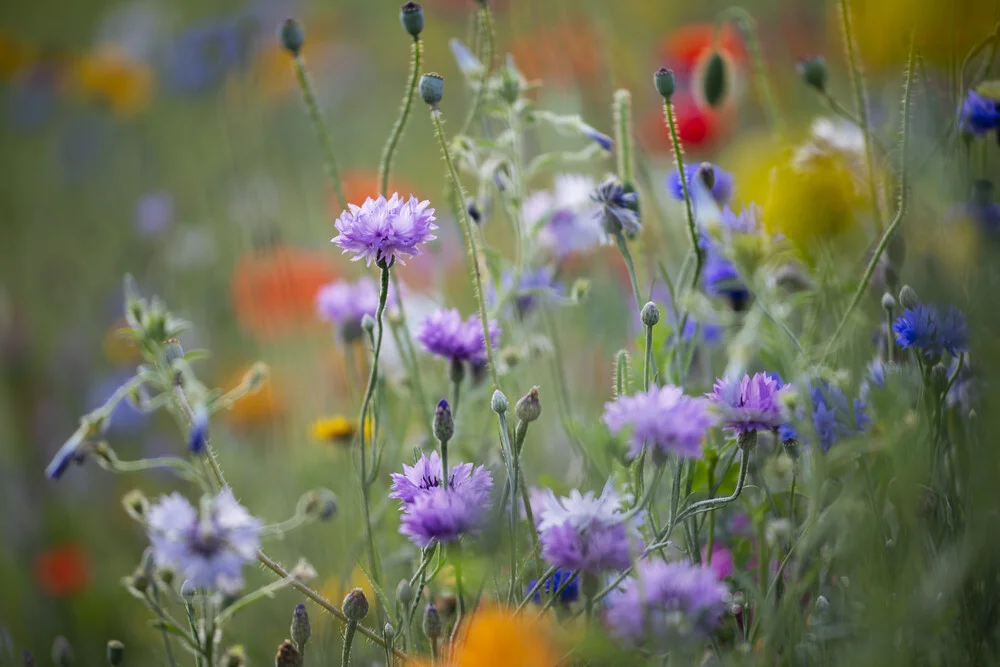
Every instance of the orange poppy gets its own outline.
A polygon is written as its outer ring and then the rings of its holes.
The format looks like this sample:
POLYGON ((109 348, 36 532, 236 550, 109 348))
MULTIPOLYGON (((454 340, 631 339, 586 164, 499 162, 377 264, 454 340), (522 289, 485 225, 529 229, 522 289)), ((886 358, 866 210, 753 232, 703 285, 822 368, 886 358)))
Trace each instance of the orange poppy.
POLYGON ((271 339, 294 332, 306 324, 315 321, 315 297, 320 287, 340 277, 327 254, 278 244, 252 252, 243 257, 237 265, 232 278, 231 294, 237 320, 243 328, 261 339, 271 339))
MULTIPOLYGON (((368 198, 376 198, 381 194, 388 196, 397 193, 404 197, 416 193, 414 189, 410 183, 397 177, 390 175, 388 186, 388 193, 378 193, 378 186, 379 180, 377 170, 357 169, 344 172, 341 176, 341 185, 346 201, 359 206, 368 198)), ((335 220, 340 216, 342 209, 336 193, 331 189, 329 195, 329 205, 331 213, 335 220)))
POLYGON ((65 543, 44 551, 37 556, 35 563, 35 575, 37 583, 45 593, 53 597, 65 597, 78 593, 86 587, 91 577, 90 559, 81 546, 75 543, 65 543))
POLYGON ((551 638, 550 625, 546 619, 527 614, 516 615, 509 610, 493 607, 477 610, 472 616, 452 656, 446 663, 451 667, 506 667, 512 665, 520 667, 555 667, 559 662, 559 654, 551 638))
POLYGON ((567 85, 594 80, 599 73, 602 64, 600 55, 593 45, 600 42, 589 24, 578 21, 568 21, 552 26, 540 28, 513 41, 509 49, 517 66, 528 80, 542 79, 546 84, 567 85))
MULTIPOLYGON (((223 413, 235 427, 246 427, 256 425, 269 421, 281 415, 286 409, 287 405, 283 394, 277 389, 270 373, 261 379, 261 383, 258 389, 243 396, 234 402, 228 411, 223 413)), ((234 374, 224 386, 227 391, 237 388, 247 380, 248 367, 234 374)))

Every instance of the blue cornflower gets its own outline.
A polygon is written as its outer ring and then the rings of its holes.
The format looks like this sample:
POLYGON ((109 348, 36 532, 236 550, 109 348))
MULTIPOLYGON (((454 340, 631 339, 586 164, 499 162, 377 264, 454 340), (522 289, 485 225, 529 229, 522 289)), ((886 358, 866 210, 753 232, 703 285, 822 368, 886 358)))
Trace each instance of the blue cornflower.
POLYGON ((706 291, 709 295, 726 298, 734 311, 742 311, 750 297, 749 291, 742 280, 734 264, 723 255, 718 248, 711 244, 705 239, 702 247, 707 245, 705 261, 702 274, 706 291))
POLYGON ((580 122, 580 128, 581 132, 600 146, 605 151, 612 151, 613 147, 613 140, 607 135, 599 131, 586 123, 580 122))
POLYGON ((950 209, 947 217, 951 220, 963 220, 975 223, 982 230, 991 234, 1000 234, 1000 205, 994 199, 994 185, 988 180, 982 179, 974 182, 970 199, 966 202, 958 204, 950 209))
POLYGON ((641 230, 638 213, 634 210, 638 203, 637 195, 633 192, 625 192, 622 186, 613 179, 608 179, 597 187, 591 195, 591 199, 600 205, 598 216, 606 232, 610 235, 621 233, 630 238, 636 236, 641 230))
MULTIPOLYGON (((555 296, 562 292, 562 285, 554 280, 554 270, 549 266, 543 266, 538 268, 526 270, 521 276, 518 284, 512 295, 513 299, 514 309, 518 317, 522 319, 528 315, 543 301, 548 297, 555 296)), ((510 272, 505 270, 501 277, 501 284, 500 293, 504 294, 513 288, 515 276, 510 272)), ((495 304, 497 297, 496 291, 489 285, 487 299, 491 305, 495 304)))
POLYGON ((991 131, 1000 128, 1000 101, 983 95, 970 89, 963 101, 959 113, 959 123, 962 131, 976 136, 982 136, 991 131))
MULTIPOLYGON (((714 176, 714 182, 710 194, 717 205, 722 206, 729 203, 732 199, 734 187, 734 178, 732 174, 723 170, 715 165, 710 165, 714 176)), ((667 178, 667 188, 670 195, 675 199, 680 201, 684 200, 683 190, 679 174, 674 170, 667 178)), ((693 180, 699 173, 702 165, 692 164, 686 164, 684 168, 685 178, 689 193, 693 191, 693 180)))
MULTIPOLYGON (((558 601, 563 604, 569 604, 579 599, 579 577, 573 575, 572 571, 563 569, 557 569, 544 583, 544 584, 532 597, 533 602, 541 604, 541 598, 543 590, 546 594, 551 595, 558 591, 561 587, 565 586, 559 596, 558 601)), ((527 589, 529 591, 535 587, 539 580, 535 579, 528 582, 527 589)))
POLYGON ((204 449, 207 443, 209 424, 209 415, 207 409, 203 406, 198 406, 194 411, 187 439, 187 447, 190 453, 195 454, 200 454, 204 449))
POLYGON ((964 315, 955 306, 949 306, 942 312, 932 305, 918 304, 914 308, 906 310, 895 322, 892 328, 896 335, 896 342, 903 349, 914 348, 922 352, 929 358, 939 357, 946 352, 954 356, 967 348, 967 329, 964 315))
POLYGON ((812 425, 823 451, 828 451, 840 438, 865 431, 871 418, 866 414, 864 403, 859 397, 850 402, 841 389, 824 380, 820 380, 810 384, 810 397, 812 405, 812 425))
POLYGON ((200 94, 208 92, 222 84, 229 72, 241 65, 242 55, 241 37, 235 21, 224 20, 204 22, 193 26, 179 35, 168 57, 167 74, 169 83, 176 92, 188 94, 200 94))

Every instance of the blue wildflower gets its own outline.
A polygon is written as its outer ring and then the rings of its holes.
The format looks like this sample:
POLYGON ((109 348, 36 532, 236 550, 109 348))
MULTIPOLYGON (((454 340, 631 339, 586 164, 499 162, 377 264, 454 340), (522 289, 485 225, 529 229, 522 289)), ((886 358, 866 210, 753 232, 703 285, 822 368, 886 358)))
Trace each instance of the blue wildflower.
POLYGON ((726 298, 733 310, 738 312, 744 310, 750 294, 734 264, 724 257, 720 251, 714 245, 709 245, 707 252, 702 274, 706 291, 709 295, 726 298))
POLYGON ((626 192, 621 185, 613 179, 608 179, 597 187, 590 198, 601 206, 598 215, 606 232, 612 236, 618 233, 623 233, 630 238, 636 236, 641 230, 638 213, 634 210, 638 204, 638 198, 634 192, 626 192))
POLYGON ((613 140, 608 136, 600 132, 588 124, 581 122, 580 127, 583 134, 595 142, 604 150, 610 152, 613 147, 613 140))
POLYGON ((897 344, 903 349, 913 348, 922 352, 929 358, 939 357, 946 352, 954 356, 967 348, 967 329, 964 315, 955 306, 949 306, 942 312, 932 305, 918 304, 914 308, 906 310, 893 324, 897 344))
POLYGON ((222 84, 229 72, 240 65, 243 55, 242 38, 235 22, 224 20, 204 22, 196 25, 179 35, 168 57, 167 76, 170 85, 176 92, 188 94, 200 94, 208 92, 222 84))
POLYGON ((948 219, 953 220, 965 220, 975 223, 981 229, 990 234, 1000 234, 1000 205, 994 199, 994 186, 989 180, 981 179, 974 182, 971 196, 969 201, 956 205, 949 210, 948 219))
MULTIPOLYGON (((712 198, 718 206, 722 206, 729 203, 732 199, 734 187, 734 178, 732 174, 723 170, 715 165, 710 165, 714 177, 714 181, 711 191, 712 198)), ((669 193, 673 198, 680 201, 684 200, 683 190, 679 174, 675 171, 668 176, 666 187, 669 193)), ((689 193, 693 190, 693 180, 699 173, 701 165, 686 164, 684 168, 685 177, 689 193)))
POLYGON ((963 101, 959 113, 959 123, 962 131, 976 136, 982 136, 991 131, 1000 128, 1000 101, 990 98, 970 89, 963 101))
POLYGON ((810 384, 810 397, 812 404, 812 425, 823 451, 826 451, 841 438, 865 431, 871 420, 865 411, 865 403, 859 398, 855 398, 851 403, 841 389, 824 380, 820 380, 810 384))
MULTIPOLYGON (((549 266, 543 266, 536 269, 529 269, 522 274, 517 287, 512 294, 515 312, 520 319, 526 317, 538 306, 540 302, 551 296, 555 296, 562 292, 562 285, 554 280, 554 270, 549 266)), ((515 277, 511 272, 505 271, 501 277, 501 286, 500 293, 505 294, 512 289, 515 277)), ((492 305, 496 303, 497 295, 491 284, 487 298, 488 302, 492 305)))
MULTIPOLYGON (((558 569, 544 582, 544 585, 533 595, 532 600, 537 604, 541 604, 542 590, 548 595, 552 595, 563 588, 557 601, 563 604, 569 604, 579 599, 579 577, 574 575, 570 570, 558 569)), ((527 588, 528 592, 537 585, 538 580, 532 580, 528 582, 527 588)))
POLYGON ((201 453, 204 449, 207 443, 209 424, 209 416, 207 411, 204 406, 199 406, 195 408, 187 439, 187 447, 190 453, 195 454, 201 453))

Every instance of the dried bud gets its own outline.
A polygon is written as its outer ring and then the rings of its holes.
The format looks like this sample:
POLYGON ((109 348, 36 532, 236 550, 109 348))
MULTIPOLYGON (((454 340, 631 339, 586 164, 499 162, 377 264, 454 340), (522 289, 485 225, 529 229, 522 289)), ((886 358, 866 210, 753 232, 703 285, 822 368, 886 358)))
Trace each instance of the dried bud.
POLYGON ((107 643, 106 652, 106 658, 109 665, 115 666, 121 664, 123 660, 125 648, 123 642, 116 640, 111 640, 107 643))
POLYGON ((675 78, 673 72, 665 67, 660 67, 654 74, 654 85, 657 91, 666 101, 670 101, 675 90, 675 78))
POLYGON ((422 621, 422 628, 423 632, 431 641, 435 641, 441 636, 443 629, 441 618, 436 608, 433 603, 428 603, 425 609, 422 621))
POLYGON ((125 494, 122 498, 122 504, 128 515, 137 521, 144 521, 149 508, 149 502, 143 492, 137 489, 133 489, 125 494))
POLYGON ((68 640, 63 636, 57 636, 53 642, 52 651, 52 659, 54 664, 58 667, 71 667, 74 661, 72 648, 68 640))
POLYGON ((221 660, 221 667, 245 667, 247 663, 245 649, 240 644, 229 648, 221 660))
POLYGON ((411 1, 402 5, 400 12, 400 20, 402 25, 408 34, 417 39, 421 33, 424 27, 424 13, 421 5, 411 1))
POLYGON ((293 19, 286 19, 281 25, 279 29, 279 37, 282 45, 292 56, 298 56, 304 44, 304 28, 299 22, 293 19))
POLYGON ((535 421, 540 417, 541 411, 541 407, 539 399, 539 388, 537 386, 530 388, 529 392, 518 401, 515 407, 515 412, 518 419, 523 422, 528 423, 535 421))
POLYGON ((338 510, 337 500, 335 494, 329 489, 322 488, 309 491, 304 494, 300 503, 303 513, 310 518, 315 520, 328 521, 336 517, 338 510))
POLYGON ((452 412, 449 404, 446 399, 441 399, 436 407, 433 423, 433 432, 435 437, 438 441, 446 443, 451 439, 454 434, 454 424, 452 412))
POLYGON ((702 81, 702 93, 707 104, 711 107, 717 107, 725 98, 728 86, 728 80, 727 65, 721 54, 716 51, 711 54, 705 66, 702 81))
POLYGON ((356 622, 364 619, 367 615, 369 611, 369 603, 363 590, 359 588, 354 588, 348 593, 343 602, 343 610, 348 619, 356 622))
POLYGON ((491 401, 491 409, 498 414, 503 414, 507 412, 509 405, 507 398, 500 390, 496 390, 493 394, 491 401))
POLYGON ((422 75, 419 84, 419 89, 421 97, 425 103, 435 109, 443 97, 444 83, 444 78, 433 72, 422 75))
POLYGON ((275 667, 302 667, 304 662, 302 654, 294 645, 290 640, 285 640, 279 647, 275 660, 275 667))
POLYGON ((402 579, 397 586, 396 591, 396 599, 405 606, 410 604, 414 598, 412 586, 407 579, 402 579))
POLYGON ((821 56, 818 56, 799 62, 797 68, 803 81, 809 86, 820 92, 825 92, 828 79, 828 69, 825 61, 821 56))
POLYGON ((899 303, 903 308, 908 310, 916 307, 919 303, 919 299, 915 291, 908 285, 904 285, 901 289, 899 295, 899 303))
POLYGON ((299 603, 294 610, 290 630, 292 640, 300 651, 303 651, 311 635, 311 628, 309 616, 306 608, 303 603, 299 603))
POLYGON ((647 327, 653 327, 660 321, 660 311, 658 307, 655 303, 650 301, 645 304, 642 309, 640 314, 643 325, 647 327))

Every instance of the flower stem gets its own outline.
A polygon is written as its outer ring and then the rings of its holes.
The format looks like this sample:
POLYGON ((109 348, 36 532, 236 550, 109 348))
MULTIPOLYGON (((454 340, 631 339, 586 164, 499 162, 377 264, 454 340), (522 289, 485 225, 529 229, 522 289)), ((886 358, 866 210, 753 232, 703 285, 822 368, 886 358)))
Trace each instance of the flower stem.
POLYGON ((433 441, 432 419, 425 396, 419 365, 407 321, 406 313, 404 308, 402 292, 397 273, 391 273, 391 282, 396 295, 396 303, 399 315, 398 320, 398 326, 393 328, 399 330, 397 345, 400 349, 400 353, 407 364, 415 399, 419 406, 420 413, 429 436, 433 441))
POLYGON ((477 24, 477 37, 483 37, 485 51, 483 61, 484 68, 481 81, 477 89, 459 134, 463 135, 467 134, 472 123, 480 110, 487 86, 493 63, 495 37, 491 14, 485 2, 480 9, 477 24))
POLYGON ((412 44, 409 81, 401 105, 400 112, 384 148, 379 167, 379 193, 388 196, 387 189, 394 154, 409 117, 419 77, 422 54, 422 43, 419 37, 415 37, 412 44))
MULTIPOLYGON (((868 172, 868 185, 876 228, 881 231, 884 226, 881 213, 876 183, 871 131, 864 80, 854 38, 849 4, 849 0, 838 0, 842 30, 844 34, 845 47, 853 85, 859 123, 864 139, 865 158, 868 172)), ((908 78, 913 68, 912 56, 911 56, 908 69, 908 78)))
POLYGON ((732 18, 742 34, 748 48, 753 67, 755 85, 763 106, 773 130, 778 133, 784 129, 784 124, 768 77, 756 27, 756 22, 750 13, 741 7, 730 7, 723 11, 716 20, 717 25, 728 18, 732 18))
MULTIPOLYGON (((460 224, 467 251, 467 257, 474 280, 474 287, 484 338, 484 346, 495 391, 500 389, 500 384, 493 353, 480 268, 477 255, 472 241, 472 225, 465 206, 459 205, 459 212, 460 224)), ((441 119, 441 114, 438 109, 432 108, 430 113, 432 122, 447 168, 449 177, 455 190, 459 202, 465 202, 465 193, 457 174, 446 140, 441 119)))
POLYGON ((617 162, 617 176, 623 187, 633 187, 633 158, 631 93, 626 89, 620 89, 615 92, 613 108, 615 123, 615 142, 617 162))
POLYGON ((642 309, 642 297, 638 285, 634 263, 626 240, 622 232, 619 231, 614 235, 617 246, 625 262, 629 275, 638 310, 642 309))
POLYGON ((453 644, 458 636, 460 625, 465 615, 466 608, 462 575, 461 550, 460 543, 455 543, 449 550, 449 555, 453 556, 452 561, 452 565, 454 569, 456 590, 457 608, 454 624, 451 635, 451 640, 453 644))
POLYGON ((350 663, 351 650, 356 629, 357 629, 358 623, 352 620, 348 622, 345 631, 343 648, 342 653, 342 667, 348 667, 350 663))
POLYGON ((684 168, 683 153, 683 148, 680 142, 676 127, 676 121, 672 104, 668 99, 664 101, 664 112, 670 133, 675 160, 683 195, 690 239, 696 260, 696 264, 691 285, 691 291, 696 288, 700 277, 703 261, 703 254, 699 242, 697 228, 693 210, 691 197, 684 168))
POLYGON ((302 57, 296 55, 293 62, 297 79, 307 111, 319 137, 324 154, 326 170, 342 209, 347 209, 347 202, 344 195, 340 179, 331 137, 328 128, 321 115, 312 85, 302 57))

